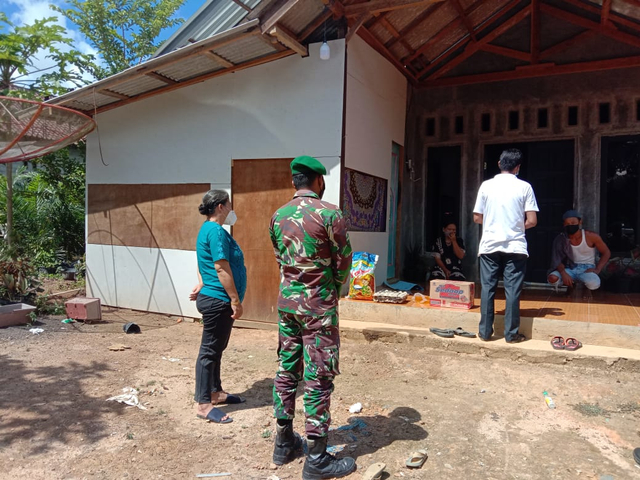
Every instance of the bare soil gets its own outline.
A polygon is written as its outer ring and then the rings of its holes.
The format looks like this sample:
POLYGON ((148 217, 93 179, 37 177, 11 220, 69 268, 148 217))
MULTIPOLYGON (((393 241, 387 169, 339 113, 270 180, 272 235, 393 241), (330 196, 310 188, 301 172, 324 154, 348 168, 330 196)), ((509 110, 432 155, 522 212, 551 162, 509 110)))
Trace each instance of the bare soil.
MULTIPOLYGON (((246 404, 222 407, 235 419, 230 425, 211 424, 196 418, 194 406, 194 366, 201 334, 201 325, 163 316, 114 309, 105 315, 106 321, 93 325, 59 323, 63 316, 43 319, 39 336, 28 332, 29 327, 12 327, 0 330, 0 477, 10 479, 188 479, 198 474, 230 472, 232 479, 301 479, 302 458, 276 470, 271 464, 274 430, 271 407, 272 380, 276 367, 276 332, 234 329, 223 363, 224 389, 247 397, 246 404), (123 387, 137 387, 146 411, 105 400, 120 393, 123 387), (129 321, 139 323, 142 334, 124 335, 121 325, 129 321), (108 350, 114 343, 132 347, 123 351, 108 350)), ((541 365, 460 354, 406 344, 342 340, 341 375, 337 378, 332 407, 334 427, 348 426, 356 417, 365 423, 356 429, 331 431, 330 443, 357 459, 359 470, 348 479, 360 479, 363 471, 374 462, 385 462, 387 478, 432 479, 640 479, 640 470, 633 461, 632 449, 640 444, 640 384, 632 372, 591 369, 569 365, 541 365), (410 452, 425 447, 430 455, 422 469, 410 470, 403 465, 410 452), (555 410, 548 409, 541 394, 546 389, 558 404, 555 410), (350 414, 348 408, 357 401, 365 405, 361 414, 350 414)), ((303 432, 302 404, 295 422, 296 431, 303 432)))

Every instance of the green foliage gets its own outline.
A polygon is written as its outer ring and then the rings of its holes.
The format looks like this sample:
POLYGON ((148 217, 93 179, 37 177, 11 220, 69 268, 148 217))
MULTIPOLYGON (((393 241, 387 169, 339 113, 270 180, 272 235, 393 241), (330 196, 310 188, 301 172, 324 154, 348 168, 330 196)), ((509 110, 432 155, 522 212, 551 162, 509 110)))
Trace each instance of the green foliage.
MULTIPOLYGON (((13 179, 13 196, 14 222, 13 243, 10 251, 4 246, 5 255, 14 258, 23 257, 30 258, 35 267, 55 268, 62 262, 72 262, 84 255, 85 172, 84 157, 84 143, 73 147, 69 147, 43 157, 34 162, 34 171, 28 171, 24 166, 19 168, 13 179)), ((6 206, 7 188, 6 181, 0 181, 0 224, 6 224, 6 206)))
POLYGON ((181 24, 184 20, 171 18, 184 2, 184 0, 67 0, 69 8, 51 7, 72 21, 87 38, 93 47, 98 51, 106 66, 99 66, 92 72, 96 78, 101 79, 119 72, 142 62, 150 57, 159 46, 158 36, 165 29, 181 24))
POLYGON ((57 300, 50 301, 48 295, 41 295, 36 298, 35 302, 36 312, 37 315, 66 315, 66 309, 63 301, 57 300))
POLYGON ((19 259, 13 260, 8 258, 4 258, 0 260, 0 291, 2 299, 12 302, 21 302, 32 303, 35 298, 37 289, 39 285, 34 268, 30 262, 24 259, 19 259))
POLYGON ((10 22, 5 14, 0 12, 0 94, 36 98, 47 95, 64 93, 68 90, 64 84, 70 82, 78 86, 85 84, 83 73, 97 70, 92 56, 84 54, 74 49, 72 40, 66 36, 66 30, 56 23, 55 17, 44 18, 33 23, 17 26, 10 22), (43 56, 52 64, 39 70, 34 66, 35 59, 43 56), (28 78, 36 73, 41 73, 37 79, 28 78), (65 45, 71 49, 66 51, 65 45))

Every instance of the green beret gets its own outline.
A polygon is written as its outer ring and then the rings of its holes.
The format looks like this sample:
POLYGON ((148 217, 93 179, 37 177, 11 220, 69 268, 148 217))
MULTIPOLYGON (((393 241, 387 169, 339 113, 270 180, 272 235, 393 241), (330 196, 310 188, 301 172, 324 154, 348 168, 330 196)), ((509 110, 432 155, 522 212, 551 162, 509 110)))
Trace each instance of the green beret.
POLYGON ((291 169, 292 175, 299 174, 316 173, 322 175, 326 175, 327 173, 325 166, 321 162, 314 158, 309 156, 299 156, 294 159, 291 163, 291 169))

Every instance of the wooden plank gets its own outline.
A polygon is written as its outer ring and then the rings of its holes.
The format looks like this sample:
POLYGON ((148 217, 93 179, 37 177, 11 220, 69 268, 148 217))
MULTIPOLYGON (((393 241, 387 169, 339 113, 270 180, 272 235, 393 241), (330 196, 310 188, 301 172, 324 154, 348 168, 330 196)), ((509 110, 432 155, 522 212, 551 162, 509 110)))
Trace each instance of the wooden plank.
POLYGON ((481 50, 496 54, 507 57, 514 58, 525 61, 530 62, 531 60, 531 55, 530 53, 491 44, 481 45, 480 50, 481 50))
POLYGON ((337 0, 321 0, 324 5, 332 11, 335 19, 338 19, 344 16, 344 6, 337 0))
POLYGON ((348 29, 347 36, 346 34, 345 41, 347 43, 349 43, 351 39, 358 29, 363 26, 364 22, 371 16, 369 13, 364 13, 358 17, 354 23, 348 29))
POLYGON ((278 24, 270 30, 269 34, 277 38, 281 43, 302 56, 308 56, 308 51, 307 47, 300 44, 294 34, 281 25, 278 24))
POLYGON ((261 23, 261 31, 265 33, 269 32, 277 23, 281 18, 285 15, 297 4, 299 0, 288 0, 279 7, 266 19, 261 23))
POLYGON ((212 59, 226 68, 231 68, 235 66, 236 65, 223 57, 211 51, 204 51, 203 54, 204 55, 212 59))
POLYGON ((427 77, 429 80, 434 79, 435 80, 454 68, 477 52, 481 46, 489 43, 501 35, 515 26, 530 15, 531 7, 527 6, 478 41, 467 46, 464 52, 459 55, 436 71, 427 77))
POLYGON ((290 56, 296 52, 289 50, 285 50, 265 57, 262 57, 254 60, 239 64, 232 68, 213 72, 187 80, 175 85, 169 85, 165 87, 161 87, 151 91, 132 97, 128 100, 113 103, 97 109, 97 113, 101 113, 129 104, 164 93, 195 84, 230 73, 239 71, 290 56))
POLYGON ((105 89, 101 89, 103 90, 98 90, 97 93, 115 98, 117 98, 121 100, 126 100, 130 98, 129 96, 119 93, 105 89))
POLYGON ((533 65, 512 71, 481 74, 441 79, 423 83, 420 87, 427 88, 444 87, 496 82, 567 74, 571 74, 627 68, 640 67, 640 56, 623 58, 576 63, 563 65, 545 64, 533 65))
POLYGON ((298 37, 300 42, 304 42, 314 31, 329 19, 333 15, 331 9, 327 9, 313 21, 302 31, 298 37))
POLYGON ((477 41, 476 37, 473 24, 471 23, 469 19, 466 15, 462 6, 459 0, 452 0, 454 7, 466 28, 473 42, 477 41))
POLYGON ((250 13, 252 11, 251 7, 250 7, 242 2, 241 0, 232 0, 232 1, 245 10, 250 13))
POLYGON ((344 12, 345 16, 357 16, 363 13, 367 12, 371 14, 384 12, 431 4, 444 1, 445 0, 369 0, 369 1, 352 5, 348 5, 344 7, 344 12))
POLYGON ((280 280, 280 274, 269 235, 269 226, 271 217, 276 210, 291 200, 294 190, 291 184, 290 158, 282 159, 263 159, 233 160, 231 172, 232 200, 233 207, 238 211, 244 212, 244 221, 236 224, 233 228, 233 236, 243 250, 249 280, 243 305, 244 309, 243 320, 277 323, 278 318, 277 303, 280 280))
POLYGON ((584 41, 596 35, 596 32, 593 30, 586 30, 570 38, 548 48, 544 50, 540 53, 540 59, 544 59, 561 52, 566 50, 576 44, 584 41))
POLYGON ((602 25, 599 23, 546 4, 541 4, 540 7, 541 12, 548 14, 560 19, 582 27, 596 31, 596 32, 623 43, 640 48, 640 37, 622 32, 608 25, 602 25))
POLYGON ((359 29, 358 34, 361 38, 391 62, 402 74, 406 76, 413 85, 417 83, 416 79, 398 59, 370 32, 364 26, 359 29))
POLYGON ((539 0, 531 0, 530 32, 530 43, 531 63, 534 64, 538 63, 540 55, 540 34, 541 26, 540 17, 539 0))
POLYGON ((150 72, 145 73, 145 75, 163 82, 170 85, 174 85, 178 83, 180 83, 179 82, 173 79, 169 78, 154 71, 150 72))

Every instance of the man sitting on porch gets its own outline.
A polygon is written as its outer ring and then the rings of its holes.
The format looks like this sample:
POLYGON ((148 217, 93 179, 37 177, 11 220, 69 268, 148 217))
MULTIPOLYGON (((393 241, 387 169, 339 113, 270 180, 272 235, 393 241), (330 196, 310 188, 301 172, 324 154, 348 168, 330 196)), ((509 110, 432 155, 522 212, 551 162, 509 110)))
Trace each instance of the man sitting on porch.
POLYGON ((569 210, 563 214, 564 232, 560 233, 554 240, 552 247, 551 267, 548 274, 548 281, 557 288, 562 284, 570 288, 577 282, 581 282, 590 290, 597 290, 601 284, 599 275, 611 256, 610 250, 599 235, 594 232, 582 229, 582 218, 580 213, 575 210, 569 210), (596 251, 600 254, 600 258, 596 266, 596 251))

